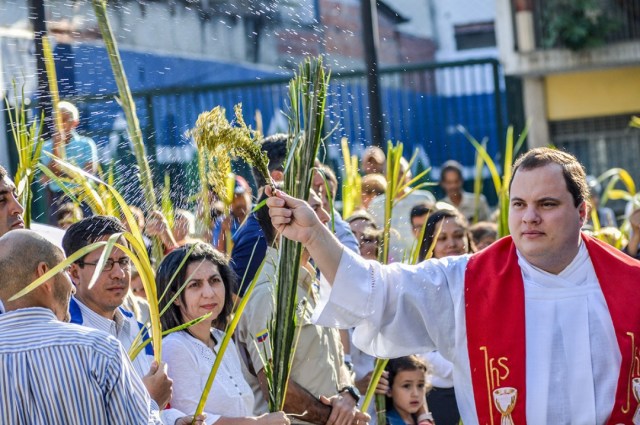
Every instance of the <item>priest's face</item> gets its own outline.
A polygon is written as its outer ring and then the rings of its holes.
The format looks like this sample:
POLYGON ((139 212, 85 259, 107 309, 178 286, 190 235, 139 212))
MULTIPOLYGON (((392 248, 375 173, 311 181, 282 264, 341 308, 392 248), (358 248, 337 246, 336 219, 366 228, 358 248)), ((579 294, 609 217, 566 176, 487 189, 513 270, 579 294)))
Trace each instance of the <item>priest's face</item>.
POLYGON ((580 231, 586 216, 586 207, 585 202, 576 207, 572 196, 568 189, 560 165, 553 163, 540 167, 526 170, 518 169, 513 179, 510 192, 509 227, 514 243, 522 255, 533 265, 551 273, 558 274, 571 262, 577 253, 579 245, 580 231))

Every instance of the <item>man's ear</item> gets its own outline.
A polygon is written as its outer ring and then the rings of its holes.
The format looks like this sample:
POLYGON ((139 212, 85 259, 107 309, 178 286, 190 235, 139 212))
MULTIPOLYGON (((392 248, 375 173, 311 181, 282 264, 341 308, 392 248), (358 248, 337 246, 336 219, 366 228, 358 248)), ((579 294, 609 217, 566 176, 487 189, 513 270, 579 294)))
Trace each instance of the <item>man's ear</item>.
POLYGON ((584 201, 579 205, 578 210, 582 226, 586 223, 588 214, 590 209, 588 204, 587 201, 584 201))
MULTIPOLYGON (((49 266, 45 262, 41 262, 37 264, 36 273, 36 280, 42 276, 50 270, 49 266)), ((50 293, 53 292, 53 284, 56 276, 52 276, 51 278, 41 284, 40 288, 50 293)))
POLYGON ((38 278, 40 277, 49 271, 49 266, 44 262, 39 262, 36 268, 36 278, 38 278))
POLYGON ((80 266, 76 263, 72 263, 70 266, 69 271, 69 275, 71 276, 73 283, 76 283, 80 278, 79 279, 79 274, 80 266))

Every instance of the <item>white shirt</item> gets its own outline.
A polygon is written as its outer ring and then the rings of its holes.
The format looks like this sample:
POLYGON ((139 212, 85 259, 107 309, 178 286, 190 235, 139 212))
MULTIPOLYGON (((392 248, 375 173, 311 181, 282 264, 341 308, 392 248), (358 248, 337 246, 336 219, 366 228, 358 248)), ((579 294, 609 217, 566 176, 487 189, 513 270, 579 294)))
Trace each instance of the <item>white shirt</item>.
MULTIPOLYGON (((74 297, 75 302, 78 304, 82 317, 82 326, 84 326, 103 331, 115 337, 121 344, 126 352, 128 352, 140 330, 139 324, 135 318, 124 315, 119 308, 115 310, 114 320, 108 319, 98 314, 74 297)), ((154 356, 149 354, 143 349, 131 363, 136 373, 141 379, 145 377, 149 371, 154 360, 154 356)), ((173 425, 176 420, 187 415, 178 409, 171 408, 160 410, 160 418, 163 424, 173 425)))
MULTIPOLYGON (((163 360, 168 364, 168 373, 173 382, 173 394, 170 406, 184 412, 195 412, 216 356, 212 350, 199 340, 191 336, 185 331, 173 332, 163 339, 163 360)), ((231 339, 221 362, 208 397, 204 410, 207 415, 206 423, 211 424, 217 421, 221 416, 230 417, 247 417, 253 415, 254 399, 252 390, 243 377, 242 368, 236 346, 231 339)), ((224 333, 218 330, 211 330, 216 342, 215 351, 219 352, 224 333)))
MULTIPOLYGON (((586 249, 583 243, 578 256, 559 276, 543 275, 520 258, 525 288, 527 419, 531 424, 603 424, 611 413, 621 361, 621 357, 610 316, 586 249), (562 376, 565 382, 556 388, 554 376, 562 376), (590 377, 581 376, 587 367, 593 371, 590 377), (578 347, 585 352, 579 355, 578 347)), ((396 264, 385 266, 356 257, 344 250, 332 290, 323 282, 320 301, 314 317, 323 326, 356 327, 353 343, 370 354, 390 358, 437 350, 454 365, 453 380, 460 412, 465 425, 478 424, 472 385, 465 324, 464 276, 469 255, 426 261, 416 266, 396 264)))

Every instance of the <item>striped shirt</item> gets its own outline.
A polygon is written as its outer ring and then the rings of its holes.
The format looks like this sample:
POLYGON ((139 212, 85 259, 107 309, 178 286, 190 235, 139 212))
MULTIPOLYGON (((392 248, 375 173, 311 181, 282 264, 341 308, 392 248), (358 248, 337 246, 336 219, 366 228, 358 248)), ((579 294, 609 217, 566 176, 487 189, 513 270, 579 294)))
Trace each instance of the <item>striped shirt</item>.
POLYGON ((121 346, 116 339, 101 332, 84 327, 58 321, 50 310, 36 307, 16 310, 0 315, 0 419, 1 424, 62 424, 81 423, 97 425, 104 424, 140 424, 157 423, 151 418, 149 396, 141 381, 133 370, 121 346))

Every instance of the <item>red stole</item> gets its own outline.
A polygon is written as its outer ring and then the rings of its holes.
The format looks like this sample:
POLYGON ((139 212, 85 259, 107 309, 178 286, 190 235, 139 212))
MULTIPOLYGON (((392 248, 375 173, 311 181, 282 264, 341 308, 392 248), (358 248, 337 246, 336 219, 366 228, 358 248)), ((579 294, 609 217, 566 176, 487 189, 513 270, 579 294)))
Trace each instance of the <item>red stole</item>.
MULTIPOLYGON (((465 274, 465 303, 467 338, 476 410, 480 425, 497 425, 510 414, 515 425, 526 424, 525 320, 524 285, 515 247, 510 237, 505 237, 470 258, 465 274)), ((633 394, 632 379, 640 376, 640 270, 640 263, 606 244, 595 239, 582 235, 611 315, 617 339, 622 356, 622 360, 615 401, 609 424, 630 424, 638 404, 633 394)))

